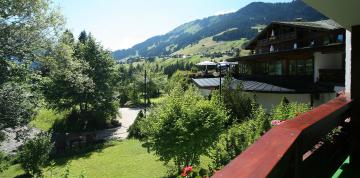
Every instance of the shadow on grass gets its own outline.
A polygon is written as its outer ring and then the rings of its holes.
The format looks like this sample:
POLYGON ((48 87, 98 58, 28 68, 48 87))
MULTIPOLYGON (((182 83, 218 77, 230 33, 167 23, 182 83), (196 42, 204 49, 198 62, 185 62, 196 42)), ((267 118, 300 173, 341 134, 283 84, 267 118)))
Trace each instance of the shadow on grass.
POLYGON ((23 175, 18 175, 13 178, 31 178, 32 176, 28 174, 21 174, 23 175))
POLYGON ((103 149, 110 147, 115 145, 114 141, 97 141, 99 142, 89 145, 87 145, 81 148, 75 148, 71 150, 67 150, 64 152, 56 154, 52 156, 52 160, 54 161, 57 166, 61 166, 65 165, 71 160, 75 160, 81 158, 86 158, 90 157, 93 153, 99 153, 103 151, 103 149))

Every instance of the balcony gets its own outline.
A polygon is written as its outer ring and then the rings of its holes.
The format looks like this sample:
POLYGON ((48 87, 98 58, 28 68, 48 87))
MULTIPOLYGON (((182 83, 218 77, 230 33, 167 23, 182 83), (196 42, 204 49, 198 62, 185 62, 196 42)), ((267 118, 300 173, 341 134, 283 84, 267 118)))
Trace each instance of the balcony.
POLYGON ((260 47, 271 45, 269 44, 282 43, 280 42, 295 40, 297 36, 296 32, 290 32, 292 33, 287 33, 276 36, 271 37, 267 39, 259 40, 258 42, 258 46, 262 46, 260 47))
POLYGON ((350 145, 350 131, 349 127, 351 123, 350 115, 351 117, 350 108, 354 102, 345 95, 342 95, 312 110, 282 124, 273 128, 265 134, 256 142, 213 176, 213 178, 225 178, 239 177, 243 178, 252 177, 331 177, 346 159, 349 155, 350 145))

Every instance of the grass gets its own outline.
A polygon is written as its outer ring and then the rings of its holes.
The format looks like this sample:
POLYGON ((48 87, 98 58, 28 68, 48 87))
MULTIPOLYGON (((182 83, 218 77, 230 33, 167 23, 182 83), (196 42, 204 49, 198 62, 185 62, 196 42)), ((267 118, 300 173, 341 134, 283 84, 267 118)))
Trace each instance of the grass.
POLYGON ((56 120, 60 120, 65 118, 66 113, 64 112, 59 113, 51 109, 41 108, 38 112, 34 119, 31 121, 30 126, 40 129, 44 131, 47 131, 52 128, 52 127, 56 120))
MULTIPOLYGON (((87 177, 123 177, 128 178, 149 177, 147 178, 156 177, 167 177, 169 170, 173 169, 173 166, 167 166, 162 163, 164 162, 159 161, 157 156, 147 153, 147 150, 141 146, 141 142, 134 140, 127 140, 123 141, 114 141, 105 148, 90 152, 74 156, 56 159, 56 163, 52 171, 54 176, 56 177, 63 174, 67 164, 69 167, 70 177, 78 177, 83 171, 87 177)), ((24 172, 18 164, 12 166, 0 175, 0 177, 8 178, 12 177, 21 176, 24 172)), ((51 177, 51 172, 49 166, 44 173, 45 177, 51 177)))
MULTIPOLYGON (((231 50, 233 48, 241 48, 243 44, 248 41, 246 39, 242 39, 233 41, 218 41, 220 42, 213 41, 212 37, 208 37, 201 40, 196 44, 192 44, 174 53, 177 54, 182 54, 189 55, 206 53, 223 52, 231 50)), ((243 56, 248 54, 248 51, 242 49, 241 54, 243 56)))
POLYGON ((161 97, 154 98, 150 98, 150 102, 155 105, 160 104, 164 101, 165 97, 166 96, 159 96, 161 97))

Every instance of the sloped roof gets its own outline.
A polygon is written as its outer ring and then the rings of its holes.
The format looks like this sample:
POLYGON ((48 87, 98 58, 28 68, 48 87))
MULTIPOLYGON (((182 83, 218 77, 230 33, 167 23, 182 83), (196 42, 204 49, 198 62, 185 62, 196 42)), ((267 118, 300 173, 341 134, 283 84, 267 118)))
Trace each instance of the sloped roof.
MULTIPOLYGON (((234 90, 236 88, 238 84, 242 84, 243 88, 244 91, 257 92, 272 92, 277 93, 275 92, 284 93, 291 93, 296 92, 296 90, 277 86, 271 84, 260 82, 254 81, 250 81, 233 79, 231 86, 234 90)), ((200 88, 215 88, 219 87, 220 83, 220 78, 201 78, 197 79, 192 79, 196 85, 200 88)), ((222 78, 222 82, 224 82, 225 78, 222 78)))
POLYGON ((290 22, 282 21, 275 21, 271 23, 251 40, 245 45, 245 49, 249 49, 250 46, 257 41, 257 39, 263 35, 268 30, 272 27, 276 25, 283 25, 296 27, 305 28, 310 28, 312 29, 325 31, 328 30, 336 30, 343 29, 343 27, 334 21, 330 19, 326 20, 323 20, 310 22, 300 21, 288 21, 290 22))
POLYGON ((273 23, 285 25, 290 25, 294 26, 303 27, 313 28, 327 30, 333 30, 342 29, 343 27, 334 21, 330 19, 326 20, 317 21, 309 22, 298 21, 288 22, 273 22, 273 23))

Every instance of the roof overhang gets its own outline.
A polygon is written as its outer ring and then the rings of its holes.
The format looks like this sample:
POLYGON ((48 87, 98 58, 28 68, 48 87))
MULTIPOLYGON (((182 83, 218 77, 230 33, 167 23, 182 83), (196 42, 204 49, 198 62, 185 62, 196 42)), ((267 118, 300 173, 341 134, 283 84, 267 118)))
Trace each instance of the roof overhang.
POLYGON ((333 0, 329 1, 319 0, 303 0, 303 1, 323 14, 328 17, 332 19, 341 25, 348 30, 351 31, 351 27, 356 25, 360 25, 360 19, 358 11, 360 6, 360 1, 358 0, 333 0))

